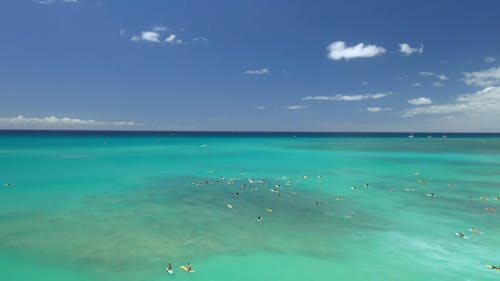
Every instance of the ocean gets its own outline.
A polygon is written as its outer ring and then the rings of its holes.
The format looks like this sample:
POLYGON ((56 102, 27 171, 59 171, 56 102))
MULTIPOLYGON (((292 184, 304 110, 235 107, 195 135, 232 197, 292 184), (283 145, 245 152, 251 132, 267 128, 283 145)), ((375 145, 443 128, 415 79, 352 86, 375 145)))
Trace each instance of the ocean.
POLYGON ((486 264, 500 265, 500 134, 431 134, 414 134, 414 138, 408 138, 408 134, 372 133, 264 133, 150 132, 12 131, 0 131, 0 280, 75 281, 92 280, 128 281, 191 280, 223 281, 271 280, 302 281, 310 280, 451 281, 500 280, 500 271, 485 268, 486 264), (194 273, 178 268, 191 262, 194 273), (173 264, 174 274, 167 273, 166 264, 173 264))

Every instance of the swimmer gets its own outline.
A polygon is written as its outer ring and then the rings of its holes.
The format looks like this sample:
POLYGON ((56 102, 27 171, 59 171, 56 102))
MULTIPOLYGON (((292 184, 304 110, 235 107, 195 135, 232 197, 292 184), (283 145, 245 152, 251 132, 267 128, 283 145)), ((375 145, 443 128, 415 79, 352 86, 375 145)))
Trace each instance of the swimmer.
POLYGON ((272 209, 268 207, 267 210, 267 212, 271 213, 274 211, 272 209))
POLYGON ((456 235, 460 237, 465 239, 469 239, 469 237, 465 236, 465 234, 458 232, 460 233, 456 233, 456 235))
POLYGON ((236 194, 236 197, 239 197, 240 193, 239 195, 239 192, 236 192, 235 196, 236 194))
POLYGON ((15 185, 12 183, 4 183, 4 187, 11 187, 15 185))
POLYGON ((353 190, 357 190, 357 187, 355 186, 351 186, 352 191, 353 190))
POLYGON ((362 185, 366 188, 368 188, 370 186, 367 184, 362 185))
POLYGON ((232 209, 233 207, 233 205, 229 203, 227 205, 228 208, 232 209))
POLYGON ((486 210, 484 211, 495 213, 496 211, 496 209, 489 207, 488 207, 484 209, 486 210))
POLYGON ((186 267, 187 269, 187 271, 193 271, 191 264, 191 263, 188 262, 186 267))
POLYGON ((297 194, 298 193, 294 191, 290 192, 292 193, 292 195, 296 196, 297 194))
POLYGON ((259 216, 258 215, 257 222, 262 222, 262 218, 263 217, 259 216))
POLYGON ((437 196, 433 193, 429 193, 425 195, 428 197, 435 197, 437 196))
POLYGON ((484 234, 484 233, 479 231, 478 229, 474 228, 469 228, 469 231, 475 233, 480 234, 484 234))
POLYGON ((281 198, 281 194, 279 192, 277 195, 278 198, 281 198))
POLYGON ((336 199, 338 201, 343 200, 343 197, 339 196, 337 196, 336 199))
POLYGON ((169 273, 173 273, 173 267, 171 263, 169 262, 167 266, 167 270, 169 273))

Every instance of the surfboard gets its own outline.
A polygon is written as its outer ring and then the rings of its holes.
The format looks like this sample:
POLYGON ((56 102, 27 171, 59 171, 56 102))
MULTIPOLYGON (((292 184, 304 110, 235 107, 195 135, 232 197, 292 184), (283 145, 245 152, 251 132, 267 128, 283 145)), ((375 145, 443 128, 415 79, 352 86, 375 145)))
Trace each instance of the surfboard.
POLYGON ((190 271, 187 266, 180 266, 181 269, 188 272, 195 272, 195 271, 191 269, 190 271))

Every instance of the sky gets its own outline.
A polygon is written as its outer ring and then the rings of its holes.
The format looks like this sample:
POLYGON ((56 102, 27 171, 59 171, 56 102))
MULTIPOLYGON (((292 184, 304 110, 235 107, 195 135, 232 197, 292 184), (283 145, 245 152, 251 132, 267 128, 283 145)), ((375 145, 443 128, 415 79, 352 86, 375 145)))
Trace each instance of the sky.
POLYGON ((135 1, 105 0, 2 0, 0 7, 0 129, 214 130, 219 131, 365 131, 430 132, 500 132, 500 1, 326 1, 266 0, 242 1, 140 0, 135 1))

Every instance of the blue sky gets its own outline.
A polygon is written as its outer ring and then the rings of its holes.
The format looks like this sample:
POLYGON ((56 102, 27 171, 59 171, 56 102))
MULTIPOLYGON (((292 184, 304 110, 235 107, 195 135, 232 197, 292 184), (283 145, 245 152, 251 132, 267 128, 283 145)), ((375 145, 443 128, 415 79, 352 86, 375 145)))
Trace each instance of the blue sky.
POLYGON ((208 1, 4 0, 0 5, 0 128, 160 130, 260 130, 337 131, 500 131, 500 16, 500 1, 208 1))

